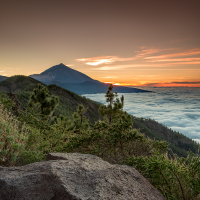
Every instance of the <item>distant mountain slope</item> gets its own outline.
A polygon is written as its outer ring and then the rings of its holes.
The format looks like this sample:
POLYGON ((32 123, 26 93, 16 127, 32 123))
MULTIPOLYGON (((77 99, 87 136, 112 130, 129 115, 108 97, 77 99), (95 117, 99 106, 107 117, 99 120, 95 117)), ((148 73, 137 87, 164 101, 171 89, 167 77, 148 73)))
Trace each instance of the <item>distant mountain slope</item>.
MULTIPOLYGON (((108 89, 109 84, 102 83, 100 82, 95 82, 87 81, 83 83, 68 83, 52 82, 52 83, 57 85, 61 87, 76 93, 80 95, 85 94, 91 94, 102 93, 106 93, 106 92, 108 89)), ((135 88, 131 88, 122 86, 114 86, 114 90, 119 93, 134 93, 147 92, 151 92, 149 91, 135 88)))
POLYGON ((0 82, 1 82, 7 79, 9 77, 3 76, 0 75, 0 82))
MULTIPOLYGON (((80 95, 85 94, 101 93, 105 93, 107 91, 108 85, 100 82, 100 81, 95 80, 84 74, 68 67, 61 63, 58 65, 56 65, 46 70, 40 74, 36 74, 32 75, 29 76, 48 85, 54 84, 71 91, 76 93, 80 95)), ((148 92, 151 92, 145 90, 120 86, 115 86, 115 88, 116 92, 125 93, 148 92)))
POLYGON ((40 74, 34 74, 29 76, 33 78, 34 78, 42 82, 46 82, 50 84, 54 81, 58 81, 64 83, 81 83, 86 81, 90 81, 94 82, 96 80, 94 80, 88 76, 76 70, 70 68, 61 63, 58 65, 52 66, 52 67, 46 70, 40 74))

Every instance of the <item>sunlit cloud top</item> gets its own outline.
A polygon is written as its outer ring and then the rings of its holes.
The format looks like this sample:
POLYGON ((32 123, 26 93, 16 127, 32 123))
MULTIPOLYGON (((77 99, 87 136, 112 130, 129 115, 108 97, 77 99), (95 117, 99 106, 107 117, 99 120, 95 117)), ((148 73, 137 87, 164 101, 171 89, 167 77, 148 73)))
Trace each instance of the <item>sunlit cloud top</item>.
POLYGON ((69 64, 64 64, 69 67, 73 66, 75 65, 69 64))
POLYGON ((110 78, 118 78, 118 76, 108 76, 106 77, 101 77, 103 78, 107 78, 105 79, 110 78))
POLYGON ((134 58, 136 57, 122 58, 121 58, 117 56, 102 56, 98 57, 84 58, 76 59, 76 61, 81 62, 85 63, 84 64, 96 66, 97 65, 105 64, 109 64, 113 63, 117 61, 128 61, 136 59, 134 58))
POLYGON ((104 71, 109 70, 121 70, 127 68, 142 67, 146 67, 150 66, 147 64, 142 65, 138 64, 139 65, 135 64, 129 65, 123 64, 125 65, 119 65, 105 66, 94 68, 91 69, 96 70, 104 70, 102 71, 106 70, 104 71))
POLYGON ((141 47, 142 50, 138 51, 134 51, 138 53, 136 56, 137 57, 143 57, 150 54, 156 53, 162 51, 161 49, 157 49, 153 48, 148 49, 145 47, 141 47))

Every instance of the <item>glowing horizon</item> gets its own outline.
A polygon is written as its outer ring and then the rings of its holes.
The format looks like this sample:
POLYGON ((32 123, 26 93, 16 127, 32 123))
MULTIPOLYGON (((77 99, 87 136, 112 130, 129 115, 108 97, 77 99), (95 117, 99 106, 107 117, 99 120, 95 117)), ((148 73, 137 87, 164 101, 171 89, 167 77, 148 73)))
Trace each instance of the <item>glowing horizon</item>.
POLYGON ((179 82, 175 83, 157 83, 153 84, 149 83, 141 84, 133 84, 123 83, 107 82, 103 82, 106 84, 112 84, 118 86, 126 86, 141 87, 200 87, 200 82, 194 83, 196 84, 192 83, 191 84, 189 83, 180 83, 182 82, 178 83, 179 82))

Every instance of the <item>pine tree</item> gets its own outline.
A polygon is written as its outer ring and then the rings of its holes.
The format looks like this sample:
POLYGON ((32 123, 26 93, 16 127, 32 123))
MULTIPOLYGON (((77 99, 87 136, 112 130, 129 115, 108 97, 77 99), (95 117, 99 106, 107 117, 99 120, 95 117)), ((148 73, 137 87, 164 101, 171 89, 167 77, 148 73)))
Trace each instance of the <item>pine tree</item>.
POLYGON ((119 101, 119 99, 117 93, 118 92, 112 92, 113 88, 113 86, 111 83, 109 87, 108 86, 108 91, 107 91, 105 96, 106 98, 106 102, 109 104, 105 106, 103 105, 102 104, 99 108, 99 112, 103 117, 106 116, 108 117, 110 125, 112 122, 113 118, 117 118, 117 117, 121 112, 123 108, 124 104, 124 98, 123 94, 119 101))
POLYGON ((73 122, 71 128, 71 129, 75 128, 76 130, 76 132, 84 131, 84 130, 86 131, 89 127, 89 123, 87 119, 84 115, 88 108, 88 106, 84 107, 84 106, 80 104, 79 106, 78 104, 77 112, 74 112, 73 117, 73 122))
POLYGON ((83 121, 83 117, 85 112, 87 111, 88 107, 87 105, 86 108, 82 105, 80 104, 78 107, 77 112, 80 117, 80 122, 82 125, 83 121))
POLYGON ((53 112, 58 104, 59 102, 59 98, 53 95, 49 95, 49 91, 48 91, 47 87, 44 86, 40 84, 39 83, 35 89, 34 89, 29 102, 29 107, 33 107, 34 104, 36 104, 38 105, 40 109, 40 113, 43 115, 50 116, 54 113, 53 112))

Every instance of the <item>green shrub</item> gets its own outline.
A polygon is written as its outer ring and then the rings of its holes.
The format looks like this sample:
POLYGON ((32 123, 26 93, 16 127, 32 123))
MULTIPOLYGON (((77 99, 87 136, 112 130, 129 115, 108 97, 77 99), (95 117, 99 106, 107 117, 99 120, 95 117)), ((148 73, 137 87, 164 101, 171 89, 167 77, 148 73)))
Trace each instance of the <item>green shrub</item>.
POLYGON ((45 154, 41 151, 33 150, 34 151, 30 150, 24 150, 18 157, 17 162, 16 160, 16 165, 19 166, 20 166, 33 163, 36 162, 38 162, 46 159, 46 158, 45 154))
POLYGON ((0 165, 6 166, 10 166, 14 165, 18 157, 24 149, 28 138, 28 131, 25 125, 22 125, 20 129, 18 120, 13 117, 11 113, 11 112, 6 111, 0 101, 0 165))
POLYGON ((134 156, 127 158, 123 163, 134 167, 148 179, 152 185, 158 189, 167 199, 172 200, 196 200, 200 199, 200 154, 196 158, 193 153, 189 152, 187 158, 180 158, 176 157, 175 159, 169 159, 169 155, 154 155, 150 157, 144 156, 146 157, 140 156, 138 157, 134 156))
POLYGON ((105 121, 99 121, 92 125, 88 131, 84 132, 79 132, 79 134, 74 134, 62 147, 59 151, 66 152, 76 152, 92 154, 102 157, 105 160, 111 163, 115 163, 120 164, 125 158, 133 155, 138 156, 144 156, 148 155, 149 156, 153 154, 157 151, 161 152, 165 152, 167 149, 167 145, 163 142, 154 141, 144 137, 138 130, 132 128, 132 123, 130 115, 124 113, 117 121, 113 121, 111 125, 106 118, 105 121))

